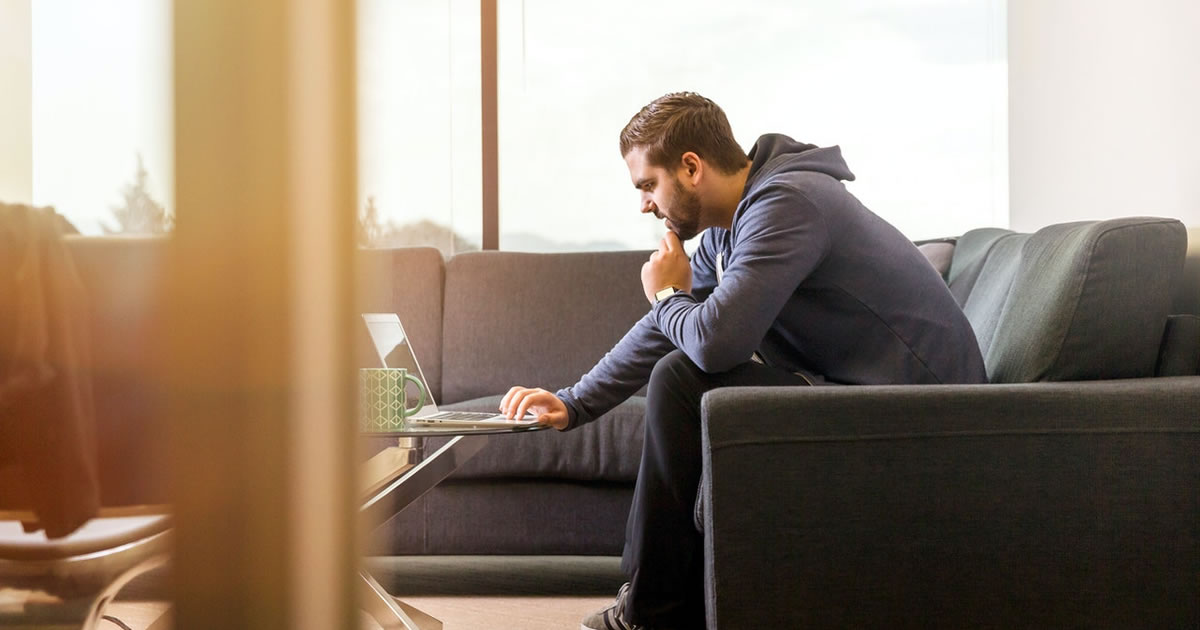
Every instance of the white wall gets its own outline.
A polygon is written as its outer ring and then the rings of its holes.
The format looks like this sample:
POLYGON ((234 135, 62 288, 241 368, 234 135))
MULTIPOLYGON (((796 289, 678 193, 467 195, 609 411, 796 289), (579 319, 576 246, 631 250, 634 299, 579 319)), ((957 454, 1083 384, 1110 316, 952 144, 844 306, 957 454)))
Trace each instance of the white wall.
POLYGON ((0 0, 0 95, 0 159, 0 202, 30 204, 32 200, 32 129, 31 13, 30 0, 0 0))
POLYGON ((1200 226, 1200 3, 1195 0, 1009 0, 1008 48, 1009 74, 1010 224, 1014 230, 1027 231, 1056 222, 1135 215, 1176 216, 1189 225, 1200 226))

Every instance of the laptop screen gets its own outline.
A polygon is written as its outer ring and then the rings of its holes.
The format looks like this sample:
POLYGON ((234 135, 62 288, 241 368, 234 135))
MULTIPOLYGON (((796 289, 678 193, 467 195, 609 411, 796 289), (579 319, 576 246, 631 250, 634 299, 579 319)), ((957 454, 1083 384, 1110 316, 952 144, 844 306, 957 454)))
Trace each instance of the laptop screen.
MULTIPOLYGON (((426 404, 419 415, 424 416, 438 411, 427 381, 420 367, 411 344, 397 315, 393 313, 364 313, 362 316, 380 365, 389 368, 404 368, 419 379, 426 389, 426 404)), ((411 390, 409 395, 416 395, 411 390)))

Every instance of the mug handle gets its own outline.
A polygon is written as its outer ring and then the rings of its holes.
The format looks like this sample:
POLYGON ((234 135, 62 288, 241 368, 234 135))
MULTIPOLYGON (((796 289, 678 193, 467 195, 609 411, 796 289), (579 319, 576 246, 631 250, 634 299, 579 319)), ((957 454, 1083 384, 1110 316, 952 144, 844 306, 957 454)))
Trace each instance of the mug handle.
POLYGON ((402 417, 406 418, 411 416, 420 411, 423 407, 426 401, 426 392, 422 382, 411 373, 406 373, 403 380, 411 382, 416 385, 419 392, 419 400, 415 406, 409 409, 404 409, 402 413, 402 417))

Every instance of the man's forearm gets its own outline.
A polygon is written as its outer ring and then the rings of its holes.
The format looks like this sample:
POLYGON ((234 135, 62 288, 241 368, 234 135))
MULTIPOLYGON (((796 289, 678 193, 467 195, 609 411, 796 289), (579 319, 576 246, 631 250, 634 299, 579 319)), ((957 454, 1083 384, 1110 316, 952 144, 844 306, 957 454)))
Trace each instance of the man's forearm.
POLYGON ((658 330, 648 315, 637 322, 615 346, 586 374, 575 385, 558 391, 557 395, 567 405, 570 421, 567 428, 572 429, 592 421, 627 399, 648 382, 650 374, 658 360, 675 348, 672 343, 658 330))

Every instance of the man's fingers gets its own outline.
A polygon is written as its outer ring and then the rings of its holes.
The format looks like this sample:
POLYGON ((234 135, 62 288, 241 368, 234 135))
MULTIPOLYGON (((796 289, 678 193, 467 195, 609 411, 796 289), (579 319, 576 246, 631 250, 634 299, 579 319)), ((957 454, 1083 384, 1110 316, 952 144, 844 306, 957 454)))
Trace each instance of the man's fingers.
POLYGON ((527 388, 519 386, 513 386, 505 395, 500 404, 500 413, 509 419, 521 419, 532 409, 539 421, 545 420, 547 424, 559 429, 566 428, 567 418, 565 410, 554 394, 540 388, 527 388))
POLYGON ((502 401, 500 407, 500 412, 510 418, 514 417, 512 413, 528 395, 540 390, 527 388, 519 386, 514 386, 506 395, 502 401))
POLYGON ((530 407, 537 405, 544 405, 544 396, 549 395, 546 391, 539 389, 527 390, 526 395, 522 397, 521 401, 516 410, 515 414, 511 415, 510 419, 515 418, 519 419, 524 417, 530 407))
POLYGON ((524 417, 529 408, 537 397, 538 393, 532 393, 523 398, 515 413, 509 416, 510 419, 520 419, 524 417))
POLYGON ((521 404, 529 395, 530 390, 522 388, 521 391, 516 392, 516 394, 509 403, 509 406, 504 409, 504 415, 510 420, 517 418, 516 409, 521 408, 521 404))
POLYGON ((663 238, 663 243, 669 252, 677 252, 682 246, 677 234, 669 230, 663 238))
POLYGON ((515 396, 524 388, 520 386, 513 386, 504 396, 499 406, 500 412, 505 412, 515 396))

